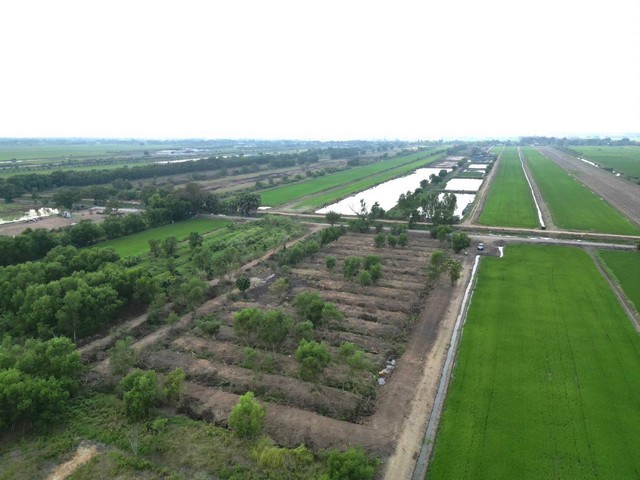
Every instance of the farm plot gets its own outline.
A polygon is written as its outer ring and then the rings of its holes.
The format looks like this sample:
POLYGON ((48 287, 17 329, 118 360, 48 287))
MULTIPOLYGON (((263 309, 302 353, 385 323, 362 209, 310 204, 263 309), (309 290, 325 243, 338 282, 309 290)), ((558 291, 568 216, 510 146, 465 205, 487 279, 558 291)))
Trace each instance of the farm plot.
POLYGON ((538 227, 538 221, 535 207, 529 186, 527 182, 515 147, 506 147, 504 151, 486 199, 479 221, 482 225, 534 228, 538 227))
POLYGON ((628 220, 588 188, 582 185, 561 168, 529 146, 522 149, 529 167, 549 209, 555 225, 559 227, 574 230, 629 235, 640 235, 640 229, 628 220))
POLYGON ((214 231, 230 223, 229 221, 216 219, 193 219, 169 225, 166 225, 116 239, 98 243, 95 247, 112 247, 120 256, 128 256, 139 255, 149 251, 149 240, 154 239, 161 240, 170 236, 174 236, 180 241, 186 240, 190 232, 196 232, 202 234, 214 231))
POLYGON ((582 155, 586 159, 598 164, 603 167, 607 167, 633 177, 640 178, 640 147, 632 146, 571 146, 570 148, 582 155))
POLYGON ((607 250, 601 250, 598 255, 604 260, 607 267, 612 271, 619 283, 628 299, 634 304, 636 311, 640 312, 640 254, 637 252, 630 252, 607 250))
MULTIPOLYGON (((280 187, 259 191, 263 205, 274 207, 291 202, 301 197, 316 194, 325 190, 356 181, 366 177, 370 177, 365 186, 359 186, 358 189, 363 189, 416 168, 427 163, 423 160, 429 156, 429 152, 419 152, 387 160, 377 162, 372 164, 354 168, 305 181, 280 187), (385 175, 384 178, 376 179, 382 171, 392 176, 385 175), (398 172, 394 171, 402 166, 406 167, 398 172), (376 176, 374 181, 372 176, 376 176)), ((332 195, 332 199, 337 198, 332 195)))
POLYGON ((568 246, 508 246, 504 258, 484 258, 459 349, 459 353, 427 478, 456 480, 476 478, 511 479, 636 478, 640 469, 640 338, 588 253, 568 246))
MULTIPOLYGON (((360 421, 375 412, 379 388, 393 388, 393 374, 386 387, 377 386, 377 373, 389 359, 398 359, 403 351, 427 290, 426 264, 436 243, 423 235, 411 235, 406 249, 374 248, 372 235, 355 235, 347 234, 291 268, 280 269, 263 264, 248 272, 254 286, 246 295, 233 295, 209 309, 205 306, 199 310, 199 315, 213 315, 220 323, 215 334, 205 334, 197 318, 192 329, 171 340, 167 349, 147 353, 143 361, 145 367, 166 371, 179 366, 186 371, 191 381, 199 385, 234 394, 242 394, 251 389, 266 403, 295 409, 349 423, 360 421), (238 313, 256 307, 260 312, 281 311, 293 318, 293 326, 281 340, 263 338, 255 331, 243 331, 238 328, 238 313), (346 257, 375 255, 380 258, 383 275, 373 286, 361 286, 357 281, 344 279, 342 270, 346 257), (339 314, 324 315, 302 336, 303 319, 300 315, 295 298, 302 293, 318 294, 324 302, 331 302, 339 314), (329 364, 316 375, 307 375, 295 353, 304 337, 324 345, 330 358, 329 364), (336 257, 336 266, 330 270, 325 266, 325 256, 336 257), (352 354, 345 353, 345 348, 351 348, 352 354)), ((386 437, 375 441, 378 445, 387 441, 386 437)))

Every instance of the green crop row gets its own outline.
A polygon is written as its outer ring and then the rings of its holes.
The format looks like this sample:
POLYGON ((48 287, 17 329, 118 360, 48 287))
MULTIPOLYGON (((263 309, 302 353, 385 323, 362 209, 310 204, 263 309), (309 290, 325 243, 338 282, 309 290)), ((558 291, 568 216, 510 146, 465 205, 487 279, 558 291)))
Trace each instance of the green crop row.
POLYGON ((488 479, 557 479, 636 478, 640 468, 640 338, 588 254, 570 246, 507 246, 504 258, 483 257, 476 287, 461 341, 459 352, 437 438, 428 478, 441 480, 488 479))
POLYGON ((549 209, 554 222, 558 227, 575 230, 619 234, 636 235, 640 234, 640 229, 625 218, 616 210, 600 198, 591 190, 577 181, 564 170, 529 146, 522 149, 536 182, 549 209))
POLYGON ((504 150, 485 202, 483 210, 478 222, 485 225, 531 228, 538 228, 538 218, 531 191, 523 171, 516 147, 509 147, 504 150))

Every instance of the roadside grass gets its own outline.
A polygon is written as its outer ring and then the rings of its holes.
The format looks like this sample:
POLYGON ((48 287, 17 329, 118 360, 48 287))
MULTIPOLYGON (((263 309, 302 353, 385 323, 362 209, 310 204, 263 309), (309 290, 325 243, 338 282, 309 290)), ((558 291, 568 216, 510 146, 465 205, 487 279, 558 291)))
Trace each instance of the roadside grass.
POLYGON ((219 229, 230 223, 228 220, 214 219, 191 219, 184 221, 159 227, 116 239, 105 241, 93 246, 96 247, 111 247, 120 255, 124 257, 128 256, 139 255, 149 251, 149 240, 153 239, 157 239, 161 240, 170 236, 174 236, 180 241, 186 240, 190 232, 197 232, 203 234, 219 229))
POLYGON ((554 223, 559 227, 574 230, 617 234, 640 235, 640 229, 634 225, 592 191, 577 181, 564 170, 532 148, 533 147, 522 148, 523 153, 552 216, 554 223))
POLYGON ((324 469, 323 459, 307 451, 303 461, 291 461, 301 449, 282 449, 281 454, 271 458, 278 461, 269 463, 260 454, 273 445, 268 438, 252 441, 240 440, 229 430, 181 416, 165 415, 144 422, 132 423, 126 419, 122 401, 110 394, 92 393, 74 400, 64 429, 58 433, 25 435, 19 441, 0 444, 0 480, 15 480, 45 478, 48 471, 71 458, 81 440, 100 442, 106 446, 87 463, 77 468, 70 478, 77 480, 90 480, 120 478, 171 478, 186 479, 197 478, 248 479, 287 478, 296 479, 319 478, 324 469))
POLYGON ((374 175, 387 170, 390 170, 409 163, 414 163, 419 159, 423 159, 431 155, 429 150, 415 153, 377 162, 372 164, 352 168, 339 172, 288 185, 268 189, 256 192, 261 196, 263 205, 274 207, 290 202, 300 197, 317 193, 347 183, 353 182, 364 177, 374 175))
POLYGON ((485 225, 532 228, 539 227, 535 206, 530 189, 524 174, 516 147, 506 147, 503 152, 497 171, 496 171, 481 214, 479 218, 479 223, 485 225))
POLYGON ((640 178, 640 147, 632 146, 570 146, 571 149, 579 153, 586 159, 607 167, 609 167, 633 177, 640 178))
POLYGON ((640 338, 588 254, 574 247, 516 245, 507 247, 504 258, 483 257, 476 287, 466 323, 427 478, 436 479, 561 479, 636 478, 640 469, 640 338))
POLYGON ((311 196, 291 205, 295 209, 316 209, 332 203, 354 194, 398 177, 409 174, 421 167, 423 167, 442 158, 443 154, 433 154, 410 163, 348 184, 341 187, 328 190, 317 195, 311 196))
POLYGON ((604 261, 609 270, 614 274, 628 299, 634 304, 636 311, 640 312, 640 252, 619 251, 609 250, 602 250, 597 253, 604 261))

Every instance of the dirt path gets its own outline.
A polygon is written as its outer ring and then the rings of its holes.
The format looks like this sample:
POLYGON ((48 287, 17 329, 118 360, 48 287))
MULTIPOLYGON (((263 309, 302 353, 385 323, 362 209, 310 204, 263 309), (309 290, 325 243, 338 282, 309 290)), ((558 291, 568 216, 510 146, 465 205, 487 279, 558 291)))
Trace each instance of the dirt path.
MULTIPOLYGON (((434 302, 431 293, 423 311, 421 324, 414 333, 403 362, 407 369, 417 373, 410 378, 403 378, 400 387, 404 387, 410 403, 407 409, 402 409, 396 394, 380 401, 386 409, 395 411, 396 416, 402 414, 401 426, 397 427, 396 449, 386 463, 384 478, 390 480, 411 479, 421 447, 428 420, 433 408, 454 325, 461 306, 467 284, 470 276, 473 257, 463 257, 464 261, 464 269, 461 278, 453 289, 441 283, 436 289, 451 291, 447 299, 434 295, 440 301, 434 302)), ((395 380, 399 381, 396 373, 395 380)))
POLYGON ((640 225, 640 185, 636 185, 626 180, 622 177, 618 177, 602 169, 581 161, 570 155, 550 147, 537 147, 538 152, 554 162, 620 212, 635 224, 640 225))
POLYGON ((73 458, 57 467, 47 478, 47 480, 63 480, 70 476, 80 466, 88 462, 98 451, 97 445, 91 442, 83 441, 78 447, 76 452, 73 458))
POLYGON ((101 221, 105 218, 101 215, 91 214, 87 209, 79 212, 73 212, 73 216, 67 219, 56 215, 45 217, 35 222, 29 222, 25 221, 12 223, 7 223, 0 225, 0 235, 5 235, 9 236, 18 235, 28 228, 35 229, 43 229, 50 230, 64 227, 85 220, 91 220, 95 222, 101 221))
POLYGON ((628 299, 617 281, 610 276, 608 271, 602 264, 601 260, 594 251, 593 249, 587 248, 586 250, 592 258, 596 266, 600 273, 607 282, 613 291, 623 309, 632 322, 636 330, 640 332, 640 315, 628 299))
POLYGON ((461 226, 465 226, 478 223, 479 216, 481 215, 486 199, 487 194, 491 187, 493 180, 500 165, 500 163, 504 149, 503 147, 492 167, 487 177, 476 194, 476 200, 473 204, 471 213, 465 221, 461 222, 461 226))

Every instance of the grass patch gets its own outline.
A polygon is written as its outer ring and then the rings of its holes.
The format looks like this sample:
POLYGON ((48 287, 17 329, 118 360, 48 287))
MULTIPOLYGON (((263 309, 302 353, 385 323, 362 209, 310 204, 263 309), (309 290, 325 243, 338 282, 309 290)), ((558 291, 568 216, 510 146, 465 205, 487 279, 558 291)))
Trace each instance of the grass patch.
POLYGON ((575 151, 580 153, 583 157, 602 166, 612 168, 619 172, 621 172, 633 177, 640 178, 640 147, 632 146, 571 146, 570 148, 575 151))
POLYGON ((538 228, 538 218, 531 192, 522 168, 516 147, 507 147, 504 151, 486 199, 482 213, 479 218, 479 223, 486 225, 531 228, 538 228))
POLYGON ((63 432, 45 435, 26 435, 15 441, 0 444, 0 480, 24 480, 45 477, 53 468, 71 458, 81 440, 91 440, 107 446, 87 463, 78 467, 70 478, 76 480, 96 480, 118 478, 171 479, 207 479, 264 480, 276 478, 295 480, 319 479, 327 471, 327 453, 315 455, 303 446, 293 449, 276 447, 268 438, 251 441, 242 440, 228 430, 180 416, 167 416, 160 422, 152 420, 133 424, 126 419, 122 402, 113 395, 95 393, 76 399, 71 407, 68 420, 63 432))
POLYGON ((532 148, 528 147, 522 149, 537 184, 551 213, 554 223, 559 227, 573 230, 632 235, 640 235, 640 229, 625 218, 616 210, 600 198, 592 191, 577 181, 564 170, 532 148))
POLYGON ((607 250, 598 251, 599 256, 603 259, 606 265, 613 273, 620 284, 627 298, 634 304, 636 311, 640 312, 640 252, 634 252, 607 250))
POLYGON ((548 246, 518 246, 508 246, 504 258, 483 258, 477 285, 462 338, 458 358, 440 426, 428 477, 435 479, 549 479, 636 478, 640 469, 640 338, 590 257, 579 248, 548 246))
POLYGON ((419 159, 423 159, 429 155, 428 151, 423 151, 387 160, 383 160, 375 163, 363 166, 351 168, 343 171, 280 187, 263 190, 258 192, 261 196, 263 205, 275 207, 292 201, 303 196, 310 195, 347 183, 353 182, 367 176, 375 175, 381 172, 414 162, 419 159))
POLYGON ((197 232, 203 234, 219 229, 230 223, 228 220, 214 219, 191 219, 185 221, 159 227, 116 239, 107 241, 94 245, 96 247, 110 247, 123 257, 143 254, 149 251, 149 240, 153 239, 157 239, 161 240, 170 236, 175 236, 180 241, 186 240, 190 232, 197 232))

